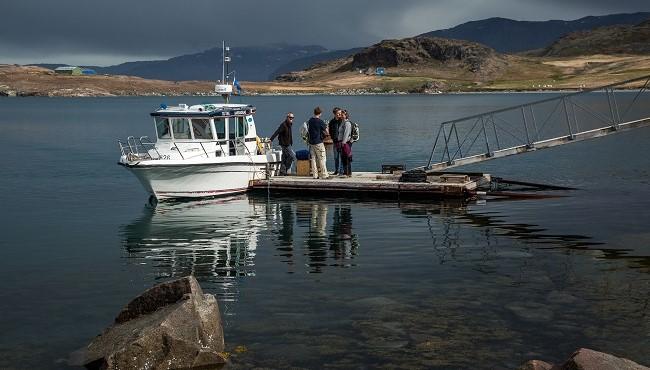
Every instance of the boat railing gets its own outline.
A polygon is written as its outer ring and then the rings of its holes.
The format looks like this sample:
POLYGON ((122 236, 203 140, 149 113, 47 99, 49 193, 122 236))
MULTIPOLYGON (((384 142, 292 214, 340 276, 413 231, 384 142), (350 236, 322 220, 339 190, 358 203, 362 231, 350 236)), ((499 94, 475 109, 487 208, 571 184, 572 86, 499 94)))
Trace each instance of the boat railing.
MULTIPOLYGON (((214 156, 220 156, 217 154, 211 155, 212 151, 210 144, 215 144, 215 146, 223 155, 227 155, 229 147, 240 148, 243 152, 235 154, 251 156, 254 155, 246 145, 246 141, 242 138, 238 138, 231 140, 224 140, 224 139, 204 141, 172 141, 172 150, 179 154, 182 160, 186 160, 201 157, 210 158, 214 156), (184 145, 190 145, 194 147, 189 150, 184 145), (197 153, 190 153, 196 149, 197 153)), ((159 153, 155 143, 150 140, 146 135, 139 138, 129 136, 126 141, 118 140, 122 156, 125 156, 129 161, 146 160, 157 160, 166 158, 159 153)), ((270 142, 262 142, 262 154, 273 149, 270 142)))
POLYGON ((177 140, 172 142, 174 148, 171 150, 174 150, 180 155, 183 160, 196 158, 201 157, 210 158, 214 156, 220 156, 216 154, 212 156, 208 153, 208 149, 206 149, 206 144, 215 144, 215 147, 218 148, 221 153, 226 153, 227 146, 227 140, 223 139, 217 139, 219 140, 197 141, 193 140, 183 141, 179 141, 177 140), (198 149, 197 145, 200 147, 199 154, 188 156, 187 150, 183 151, 180 149, 186 144, 192 146, 191 150, 198 149), (226 144, 226 146, 224 149, 224 144, 226 144), (186 154, 182 155, 184 151, 186 154))
POLYGON ((118 143, 122 156, 126 156, 128 160, 146 160, 161 159, 162 157, 156 148, 155 143, 150 140, 148 136, 143 136, 139 138, 135 138, 134 136, 129 136, 126 141, 118 140, 118 143), (152 153, 156 153, 156 157, 152 156, 152 153))

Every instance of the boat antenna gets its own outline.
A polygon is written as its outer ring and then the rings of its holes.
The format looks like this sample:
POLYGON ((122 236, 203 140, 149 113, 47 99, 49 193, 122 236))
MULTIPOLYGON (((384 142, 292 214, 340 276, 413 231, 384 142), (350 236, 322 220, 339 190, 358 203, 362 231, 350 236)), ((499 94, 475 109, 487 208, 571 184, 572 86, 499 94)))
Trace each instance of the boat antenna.
POLYGON ((225 62, 226 58, 225 49, 225 41, 222 40, 222 80, 221 78, 222 83, 225 83, 225 62))
POLYGON ((222 78, 219 83, 215 85, 215 91, 220 94, 224 99, 226 104, 229 103, 231 92, 232 94, 233 86, 226 80, 229 79, 228 74, 229 63, 231 60, 230 55, 230 47, 225 46, 225 41, 222 41, 222 78))
POLYGON ((230 78, 229 76, 230 74, 229 68, 231 60, 230 53, 230 48, 229 46, 225 46, 225 54, 224 58, 225 68, 225 77, 228 82, 229 82, 230 78))

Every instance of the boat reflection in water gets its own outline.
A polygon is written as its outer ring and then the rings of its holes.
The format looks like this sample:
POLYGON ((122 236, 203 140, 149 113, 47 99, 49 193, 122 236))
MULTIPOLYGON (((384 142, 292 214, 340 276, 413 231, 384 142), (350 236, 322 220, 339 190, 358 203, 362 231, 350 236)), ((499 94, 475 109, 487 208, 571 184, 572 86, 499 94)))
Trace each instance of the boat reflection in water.
POLYGON ((142 216, 130 224, 122 227, 123 245, 131 263, 148 265, 157 279, 194 275, 223 301, 237 301, 240 281, 256 274, 256 260, 276 272, 318 274, 339 269, 389 265, 395 270, 401 267, 387 261, 401 261, 403 266, 415 260, 429 261, 431 267, 449 262, 467 264, 479 270, 496 261, 510 258, 515 263, 525 263, 526 258, 533 248, 594 249, 604 253, 605 257, 615 257, 616 251, 607 251, 584 235, 552 235, 540 226, 506 222, 500 213, 483 212, 473 204, 460 201, 402 203, 334 198, 327 199, 267 197, 249 194, 234 197, 188 202, 167 202, 145 208, 142 216), (363 260, 359 253, 363 245, 363 260))
POLYGON ((253 201, 244 195, 231 197, 189 202, 166 202, 151 206, 146 206, 141 217, 129 225, 123 226, 124 246, 128 257, 140 263, 151 265, 157 278, 163 279, 191 275, 210 283, 216 283, 221 292, 217 293, 221 299, 236 299, 237 289, 234 279, 238 277, 255 275, 254 260, 258 243, 258 235, 264 222, 266 211, 266 204, 253 201))

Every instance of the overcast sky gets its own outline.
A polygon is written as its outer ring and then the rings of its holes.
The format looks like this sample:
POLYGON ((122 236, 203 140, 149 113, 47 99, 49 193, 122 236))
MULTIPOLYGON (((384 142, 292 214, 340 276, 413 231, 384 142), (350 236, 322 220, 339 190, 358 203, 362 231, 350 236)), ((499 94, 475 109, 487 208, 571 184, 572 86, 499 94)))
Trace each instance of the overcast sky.
POLYGON ((283 42, 304 45, 321 45, 329 49, 339 49, 370 45, 383 39, 407 37, 434 30, 449 28, 465 22, 499 16, 519 20, 577 19, 589 15, 650 11, 650 0, 366 0, 331 0, 325 1, 303 0, 237 0, 230 2, 215 0, 110 0, 106 1, 72 0, 3 0, 0 10, 0 63, 63 63, 81 65, 110 65, 127 61, 162 59, 203 50, 219 45, 222 39, 234 47, 283 42))

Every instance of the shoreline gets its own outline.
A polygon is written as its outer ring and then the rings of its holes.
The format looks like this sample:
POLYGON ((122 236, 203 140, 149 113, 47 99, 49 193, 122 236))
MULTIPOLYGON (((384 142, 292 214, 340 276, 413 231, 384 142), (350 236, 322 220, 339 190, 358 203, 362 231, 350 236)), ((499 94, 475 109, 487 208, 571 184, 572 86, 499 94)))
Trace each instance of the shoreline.
MULTIPOLYGON (((526 93, 567 93, 578 92, 640 78, 648 75, 650 71, 638 71, 616 75, 608 74, 593 74, 581 76, 566 76, 562 79, 557 77, 551 81, 506 78, 483 82, 464 80, 448 84, 415 83, 408 78, 392 77, 380 80, 373 78, 358 81, 357 76, 335 83, 329 80, 302 82, 256 81, 241 81, 243 96, 365 96, 481 94, 526 93)), ((214 92, 215 81, 172 81, 145 79, 138 77, 119 75, 78 76, 60 75, 46 68, 9 65, 0 65, 0 97, 122 97, 131 96, 144 97, 185 96, 209 97, 220 96, 214 92)), ((634 80, 616 91, 637 90, 645 87, 644 81, 634 80)))
MULTIPOLYGON (((587 90, 578 88, 574 89, 566 88, 568 89, 549 89, 523 90, 517 89, 491 90, 460 91, 428 93, 418 93, 398 91, 390 92, 361 92, 357 93, 341 92, 275 92, 245 93, 237 96, 241 97, 270 96, 381 96, 431 96, 454 95, 472 95, 513 94, 551 94, 576 93, 587 90)), ((45 92, 0 91, 0 98, 100 98, 118 98, 131 97, 135 98, 148 97, 218 97, 222 96, 214 93, 189 93, 167 94, 156 92, 137 94, 91 94, 87 93, 71 94, 53 94, 45 92)), ((624 88, 622 89, 613 89, 617 92, 638 92, 642 88, 624 88)))

